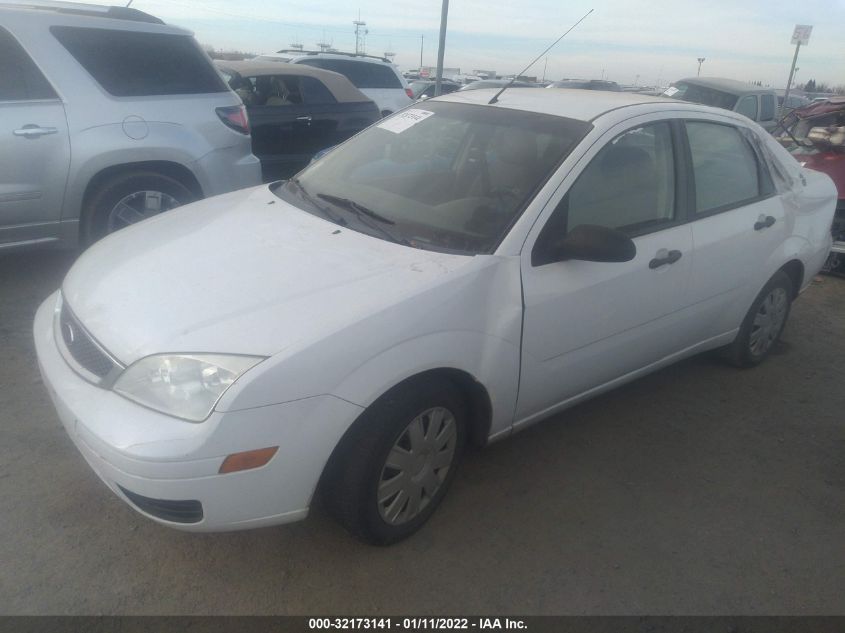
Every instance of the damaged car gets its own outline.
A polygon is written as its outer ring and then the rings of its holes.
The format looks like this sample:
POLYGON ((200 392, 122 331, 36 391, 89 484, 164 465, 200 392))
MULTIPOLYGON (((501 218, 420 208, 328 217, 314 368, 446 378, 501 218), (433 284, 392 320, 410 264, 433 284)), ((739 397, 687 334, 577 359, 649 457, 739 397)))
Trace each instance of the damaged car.
POLYGON ((801 166, 827 174, 837 186, 838 198, 835 216, 832 224, 833 244, 830 255, 825 264, 823 271, 841 275, 845 274, 845 97, 833 97, 792 111, 780 122, 775 134, 778 140, 799 162, 801 166))

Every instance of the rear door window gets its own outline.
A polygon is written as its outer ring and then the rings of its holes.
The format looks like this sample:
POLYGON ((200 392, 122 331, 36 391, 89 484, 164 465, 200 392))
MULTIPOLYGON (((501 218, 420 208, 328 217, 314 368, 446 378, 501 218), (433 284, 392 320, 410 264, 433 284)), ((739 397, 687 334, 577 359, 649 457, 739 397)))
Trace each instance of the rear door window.
POLYGON ((761 95, 760 108, 760 121, 769 121, 774 119, 775 115, 775 100, 774 95, 766 94, 768 95, 761 95))
POLYGON ((0 27, 0 101, 18 101, 48 99, 54 99, 58 97, 46 79, 29 56, 23 49, 16 39, 4 29, 0 27))
POLYGON ((336 99, 328 88, 318 79, 311 77, 301 77, 301 85, 304 97, 305 103, 312 105, 320 105, 333 104, 337 103, 336 99))
POLYGON ((50 31, 70 53, 109 94, 119 97, 131 97, 176 94, 195 94, 225 92, 227 87, 192 37, 184 35, 59 26, 53 26, 50 31))
POLYGON ((714 123, 689 121, 685 123, 690 148, 695 184, 696 212, 702 214, 735 207, 754 200, 761 195, 761 186, 760 171, 754 151, 749 144, 733 126, 714 123))

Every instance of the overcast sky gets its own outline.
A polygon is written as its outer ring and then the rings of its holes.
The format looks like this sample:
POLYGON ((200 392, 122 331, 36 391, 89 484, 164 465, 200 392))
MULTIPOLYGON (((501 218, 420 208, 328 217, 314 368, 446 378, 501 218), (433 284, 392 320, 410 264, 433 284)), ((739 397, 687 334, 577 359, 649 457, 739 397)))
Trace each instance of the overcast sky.
MULTIPOLYGON (((546 77, 608 78, 622 83, 657 84, 696 74, 698 57, 705 57, 701 76, 721 76, 785 87, 794 48, 789 42, 795 24, 810 24, 814 26, 809 46, 801 48, 796 79, 799 83, 811 78, 833 84, 845 84, 845 0, 594 0, 523 0, 507 2, 484 0, 451 0, 445 65, 467 71, 487 68, 504 74, 518 71, 592 7, 595 11, 548 55, 546 77)), ((322 39, 342 50, 354 50, 353 21, 359 12, 368 25, 367 53, 396 52, 395 62, 404 70, 420 66, 420 35, 424 35, 423 65, 435 65, 440 8, 440 0, 360 0, 354 3, 343 0, 134 0, 132 6, 194 31, 201 42, 219 48, 261 52, 277 50, 297 41, 312 49, 322 39)), ((542 58, 528 73, 542 76, 544 62, 542 58)))

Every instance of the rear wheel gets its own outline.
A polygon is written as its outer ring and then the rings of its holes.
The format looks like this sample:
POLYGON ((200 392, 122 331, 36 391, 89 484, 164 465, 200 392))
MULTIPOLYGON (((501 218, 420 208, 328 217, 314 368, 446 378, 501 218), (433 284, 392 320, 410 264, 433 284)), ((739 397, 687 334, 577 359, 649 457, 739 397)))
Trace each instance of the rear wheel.
POLYGON ((330 513, 352 534, 369 543, 383 545, 394 543, 413 534, 427 521, 442 500, 454 477, 466 440, 466 406, 460 392, 447 381, 425 380, 401 386, 388 393, 369 408, 344 440, 327 473, 323 490, 330 513))
POLYGON ((134 171, 115 176, 98 187, 88 199, 83 215, 85 223, 84 232, 86 243, 90 244, 108 234, 182 205, 192 202, 196 199, 196 195, 178 180, 155 172, 134 171))
POLYGON ((791 279, 783 271, 779 271, 769 281, 756 298, 743 321, 736 339, 726 350, 727 357, 732 364, 739 367, 748 367, 757 365, 768 356, 781 334, 788 317, 794 292, 791 279))

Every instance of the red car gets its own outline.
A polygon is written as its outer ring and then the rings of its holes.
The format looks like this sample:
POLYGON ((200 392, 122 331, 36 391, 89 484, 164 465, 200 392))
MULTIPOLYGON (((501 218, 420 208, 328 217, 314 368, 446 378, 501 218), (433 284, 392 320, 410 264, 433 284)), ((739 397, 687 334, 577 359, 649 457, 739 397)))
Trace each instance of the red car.
POLYGON ((824 270, 845 274, 845 97, 835 97, 821 102, 816 102, 802 108, 794 110, 785 117, 774 132, 777 138, 793 155, 805 167, 823 172, 832 178, 836 185, 838 193, 838 202, 832 230, 835 241, 824 270))

